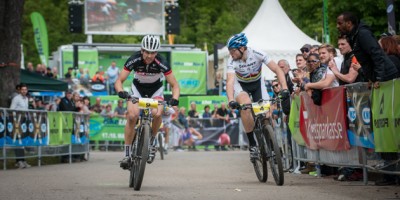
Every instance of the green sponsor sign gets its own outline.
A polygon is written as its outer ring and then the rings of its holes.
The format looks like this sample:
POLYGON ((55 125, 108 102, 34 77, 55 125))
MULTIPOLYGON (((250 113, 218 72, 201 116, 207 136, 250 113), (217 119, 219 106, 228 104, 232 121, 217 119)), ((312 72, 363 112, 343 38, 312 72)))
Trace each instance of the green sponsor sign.
POLYGON ((47 29, 45 21, 40 13, 36 12, 33 12, 30 17, 31 17, 32 24, 33 26, 34 38, 37 50, 42 63, 48 66, 49 51, 47 29))
POLYGON ((188 94, 205 95, 207 89, 206 85, 207 57, 206 52, 171 52, 171 64, 173 72, 179 84, 180 88, 180 94, 188 94))
POLYGON ((73 129, 73 122, 72 113, 52 112, 48 112, 49 128, 50 135, 49 133, 50 140, 49 145, 60 145, 71 144, 71 136, 73 129))
POLYGON ((300 145, 305 146, 305 143, 300 131, 300 104, 301 106, 300 96, 296 95, 295 95, 292 101, 290 113, 289 118, 289 123, 288 123, 292 136, 292 137, 296 142, 296 143, 300 145))
POLYGON ((90 116, 90 132, 89 136, 91 141, 124 141, 124 128, 126 123, 126 119, 118 118, 106 118, 101 116, 97 114, 95 114, 90 116))
POLYGON ((388 81, 380 83, 380 89, 373 89, 372 106, 372 114, 374 135, 375 147, 375 152, 398 152, 399 148, 398 144, 398 140, 396 134, 399 135, 395 130, 393 114, 395 107, 393 107, 394 99, 394 81, 388 81))
POLYGON ((225 96, 185 96, 179 98, 179 107, 184 107, 186 108, 186 112, 188 112, 190 108, 190 105, 193 101, 196 105, 196 109, 200 116, 204 113, 204 107, 207 105, 211 106, 210 107, 210 111, 211 113, 214 107, 215 106, 212 105, 217 104, 219 108, 222 102, 228 103, 227 102, 227 97, 225 96))
MULTIPOLYGON (((92 78, 99 69, 98 58, 98 51, 96 50, 83 49, 79 49, 78 59, 78 67, 84 69, 84 71, 88 70, 89 72, 89 77, 92 78)), ((69 67, 73 67, 73 50, 71 49, 64 49, 62 52, 62 57, 63 75, 67 72, 69 67)))

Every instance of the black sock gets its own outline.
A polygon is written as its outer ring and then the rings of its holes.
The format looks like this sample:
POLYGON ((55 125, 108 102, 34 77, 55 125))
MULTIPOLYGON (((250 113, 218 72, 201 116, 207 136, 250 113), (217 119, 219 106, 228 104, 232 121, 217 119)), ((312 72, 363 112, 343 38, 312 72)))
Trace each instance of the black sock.
POLYGON ((249 142, 249 145, 252 146, 256 146, 256 142, 254 138, 254 134, 252 130, 251 132, 247 133, 246 134, 248 138, 249 142))

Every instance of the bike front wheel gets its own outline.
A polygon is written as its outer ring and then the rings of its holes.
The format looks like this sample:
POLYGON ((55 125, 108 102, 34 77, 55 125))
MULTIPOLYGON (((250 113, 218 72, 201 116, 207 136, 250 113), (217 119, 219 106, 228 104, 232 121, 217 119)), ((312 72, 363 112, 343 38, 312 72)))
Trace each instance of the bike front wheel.
POLYGON ((273 176, 276 183, 276 184, 280 186, 284 184, 284 174, 283 169, 281 152, 277 140, 275 136, 275 133, 271 125, 265 125, 263 129, 263 134, 265 137, 267 143, 266 148, 267 157, 270 164, 271 171, 273 176))
POLYGON ((144 175, 146 164, 148 159, 149 149, 149 143, 150 127, 148 124, 144 124, 137 130, 139 130, 136 134, 136 138, 137 142, 131 146, 135 147, 132 152, 132 156, 131 175, 131 181, 129 182, 133 182, 133 186, 134 190, 140 190, 142 183, 144 175))
POLYGON ((258 146, 257 147, 258 153, 258 157, 254 159, 252 159, 253 166, 257 177, 260 182, 266 182, 268 178, 267 160, 267 156, 265 147, 266 145, 266 141, 263 134, 261 134, 261 130, 254 130, 258 146))
POLYGON ((157 137, 158 141, 159 147, 160 156, 161 160, 164 160, 164 152, 163 141, 163 137, 162 133, 158 133, 158 139, 157 137))

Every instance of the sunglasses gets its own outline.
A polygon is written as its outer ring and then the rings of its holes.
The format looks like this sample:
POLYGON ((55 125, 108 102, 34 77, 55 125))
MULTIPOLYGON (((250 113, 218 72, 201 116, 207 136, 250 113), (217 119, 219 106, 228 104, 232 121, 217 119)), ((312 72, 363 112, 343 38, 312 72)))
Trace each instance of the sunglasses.
POLYGON ((304 52, 308 53, 309 51, 309 49, 304 48, 306 49, 301 49, 301 52, 304 53, 304 52))
POLYGON ((308 60, 307 63, 315 63, 319 62, 319 60, 308 60))
POLYGON ((271 86, 274 88, 279 86, 277 85, 279 84, 275 84, 271 86))

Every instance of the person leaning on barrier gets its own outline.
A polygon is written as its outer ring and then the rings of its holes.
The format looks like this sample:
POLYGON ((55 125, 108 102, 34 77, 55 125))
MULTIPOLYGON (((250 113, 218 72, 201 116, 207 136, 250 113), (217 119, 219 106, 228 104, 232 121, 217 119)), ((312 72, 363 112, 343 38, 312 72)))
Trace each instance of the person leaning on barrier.
POLYGON ((348 83, 359 82, 364 82, 365 80, 363 74, 364 73, 359 73, 355 68, 359 66, 360 67, 361 67, 353 53, 348 41, 348 38, 345 36, 340 36, 338 39, 338 47, 341 54, 343 55, 344 59, 340 68, 340 72, 335 62, 330 62, 328 66, 334 74, 339 80, 339 85, 344 85, 348 83))
POLYGON ((117 106, 114 110, 114 117, 123 118, 127 117, 126 116, 127 110, 125 106, 124 108, 124 102, 121 98, 119 101, 118 99, 118 104, 117 106))
POLYGON ((345 35, 349 38, 349 43, 352 48, 354 54, 360 64, 364 74, 365 78, 373 83, 375 88, 379 88, 379 82, 382 82, 394 79, 398 77, 398 71, 396 67, 390 60, 380 47, 376 39, 368 26, 359 20, 357 16, 350 12, 342 12, 337 18, 337 28, 340 34, 345 35))
MULTIPOLYGON (((248 40, 244 33, 234 35, 228 39, 227 44, 230 56, 227 63, 227 73, 226 90, 230 109, 237 109, 240 104, 248 104, 252 102, 256 102, 262 99, 269 99, 266 87, 264 82, 261 78, 263 63, 273 72, 277 75, 279 81, 282 85, 283 90, 280 92, 283 100, 291 97, 285 80, 285 76, 283 72, 275 62, 264 52, 247 47, 248 40), (250 98, 251 95, 252 101, 250 98)), ((249 142, 250 160, 253 161, 258 156, 256 144, 253 131, 254 127, 254 120, 250 110, 241 110, 240 114, 246 134, 248 138, 249 142)))
MULTIPOLYGON (((9 109, 26 111, 29 109, 28 104, 28 99, 27 95, 28 91, 27 85, 23 83, 19 85, 20 89, 18 94, 13 98, 9 109)), ((24 157, 25 157, 25 150, 23 146, 22 148, 18 148, 14 149, 15 155, 17 157, 15 166, 20 169, 32 167, 26 161, 24 157)))

